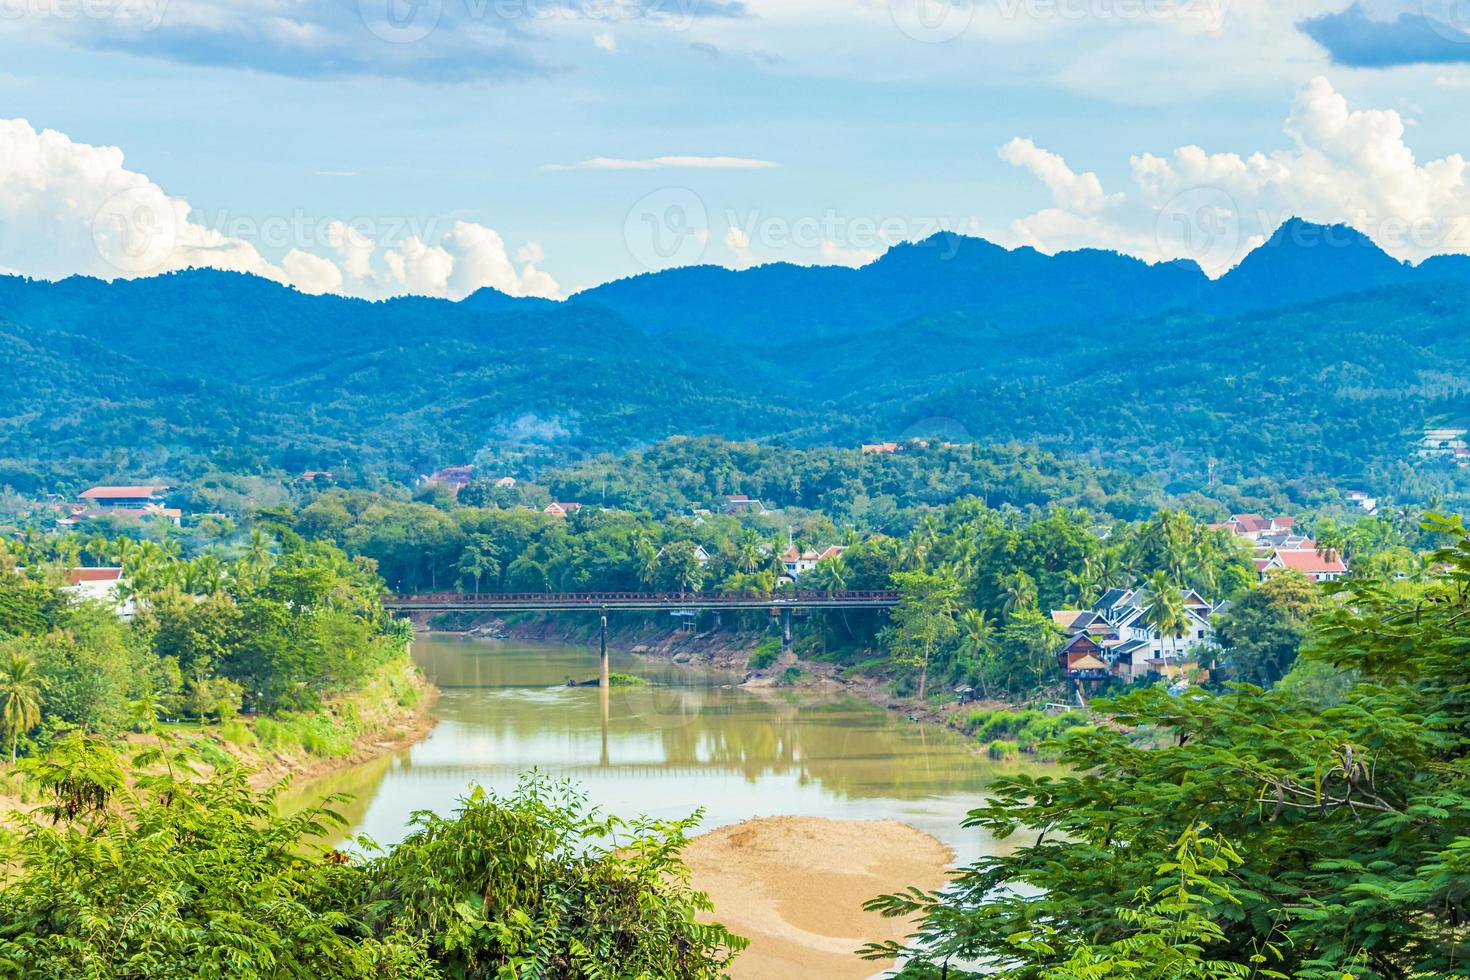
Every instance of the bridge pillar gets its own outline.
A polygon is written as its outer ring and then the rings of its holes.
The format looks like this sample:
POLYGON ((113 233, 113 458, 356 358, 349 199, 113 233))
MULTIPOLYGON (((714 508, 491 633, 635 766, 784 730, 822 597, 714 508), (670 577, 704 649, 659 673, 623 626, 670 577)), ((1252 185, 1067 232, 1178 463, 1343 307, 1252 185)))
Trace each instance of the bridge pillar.
POLYGON ((610 687, 609 675, 609 666, 607 642, 607 631, 608 621, 605 607, 600 613, 599 664, 600 671, 599 678, 599 686, 605 691, 610 687))
POLYGON ((783 654, 790 653, 792 648, 793 639, 792 630, 792 616, 790 608, 782 610, 782 650, 783 654))

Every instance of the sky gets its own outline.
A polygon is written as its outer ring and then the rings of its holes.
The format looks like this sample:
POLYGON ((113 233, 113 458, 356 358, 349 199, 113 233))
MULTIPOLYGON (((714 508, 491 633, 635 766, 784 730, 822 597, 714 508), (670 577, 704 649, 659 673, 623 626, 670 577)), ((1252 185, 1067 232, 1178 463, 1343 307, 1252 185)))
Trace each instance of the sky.
POLYGON ((1463 0, 496 0, 0 0, 0 271, 46 278, 139 276, 199 265, 254 272, 310 292, 461 297, 487 285, 515 295, 564 296, 614 278, 703 261, 737 268, 770 261, 863 265, 892 245, 947 229, 1043 250, 1108 247, 1151 260, 1191 258, 1218 276, 1290 215, 1351 224, 1409 262, 1440 252, 1470 252, 1470 183, 1462 154, 1470 149, 1470 3, 1463 0))

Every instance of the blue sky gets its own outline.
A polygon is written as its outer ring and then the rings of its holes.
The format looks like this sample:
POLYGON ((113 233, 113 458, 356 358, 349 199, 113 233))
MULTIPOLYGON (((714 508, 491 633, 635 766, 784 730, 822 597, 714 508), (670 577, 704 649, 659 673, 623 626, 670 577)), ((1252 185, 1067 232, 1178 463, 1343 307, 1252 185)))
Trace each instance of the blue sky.
POLYGON ((1356 224, 1405 258, 1470 249, 1470 194, 1460 167, 1470 80, 1470 38, 1452 5, 1214 0, 488 0, 0 0, 0 210, 0 268, 35 275, 140 275, 196 263, 251 270, 315 291, 461 295, 481 285, 553 296, 654 267, 701 260, 735 266, 770 260, 863 263, 894 242, 950 228, 1050 250, 1095 244, 1154 258, 1188 257, 1220 272, 1289 213, 1356 224))

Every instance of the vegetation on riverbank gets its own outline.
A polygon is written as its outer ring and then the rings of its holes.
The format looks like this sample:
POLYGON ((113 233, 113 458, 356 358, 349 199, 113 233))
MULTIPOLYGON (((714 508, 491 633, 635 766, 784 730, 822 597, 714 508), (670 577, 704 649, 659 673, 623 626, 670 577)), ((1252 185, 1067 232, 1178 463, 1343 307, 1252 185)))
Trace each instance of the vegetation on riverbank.
MULTIPOLYGON (((394 739, 414 725, 426 688, 407 656, 408 625, 389 619, 379 604, 381 585, 368 563, 349 559, 328 543, 305 541, 288 531, 270 537, 260 530, 239 540, 233 553, 222 548, 186 557, 175 540, 40 538, 6 543, 0 560, 0 733, 17 757, 42 756, 60 740, 79 732, 124 744, 157 723, 194 742, 213 759, 239 757, 273 772, 319 771, 323 760, 353 757, 367 740, 394 739), (88 600, 68 584, 78 566, 114 560, 122 568, 114 587, 88 600)), ((20 772, 6 772, 0 792, 24 801, 37 795, 20 772)))
MULTIPOLYGON (((967 976, 957 964, 987 962, 987 975, 1032 980, 1110 976, 1174 978, 1281 977, 1328 980, 1464 976, 1468 933, 1463 898, 1470 893, 1470 716, 1465 697, 1465 653, 1470 615, 1470 534, 1457 518, 1431 524, 1449 539, 1431 558, 1437 573, 1423 581, 1366 579, 1343 582, 1318 615, 1296 671, 1340 677, 1340 686, 1281 684, 1269 691, 1250 685, 1180 697, 1153 686, 1095 705, 1111 724, 1062 732, 1054 744, 1057 757, 1073 775, 1005 776, 990 786, 991 800, 971 813, 967 823, 1001 839, 1033 834, 1036 840, 962 868, 948 891, 892 894, 872 903, 889 914, 923 916, 900 977, 967 976)), ((870 947, 877 959, 897 955, 902 943, 870 947)))
POLYGON ((694 916, 711 911, 707 898, 690 888, 680 854, 694 821, 618 820, 595 811, 571 787, 532 775, 506 797, 476 788, 450 817, 419 813, 408 839, 379 856, 351 857, 316 843, 341 824, 328 801, 282 817, 274 808, 281 786, 254 790, 244 768, 200 757, 175 739, 161 738, 126 761, 103 739, 74 732, 59 738, 45 759, 24 763, 48 801, 0 839, 0 976, 17 978, 263 976, 317 980, 479 978, 540 975, 580 980, 612 975, 715 980, 744 941, 694 916))

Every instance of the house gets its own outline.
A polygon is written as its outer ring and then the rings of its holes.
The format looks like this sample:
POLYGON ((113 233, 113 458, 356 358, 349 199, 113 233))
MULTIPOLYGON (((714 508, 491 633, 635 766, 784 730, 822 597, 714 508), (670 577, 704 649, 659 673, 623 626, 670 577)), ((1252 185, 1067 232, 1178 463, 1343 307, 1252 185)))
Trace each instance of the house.
POLYGON ((1071 680, 1086 680, 1095 681, 1106 680, 1111 677, 1108 663, 1104 659, 1106 655, 1100 643, 1085 631, 1074 634, 1057 654, 1064 677, 1071 680))
POLYGON ((493 487, 501 489, 510 489, 515 487, 517 482, 514 477, 504 476, 493 481, 493 487))
POLYGON ((331 482, 335 480, 333 472, 329 471, 305 470, 299 474, 298 479, 303 482, 331 482))
MULTIPOLYGON (((711 559, 709 553, 700 544, 695 544, 693 550, 694 557, 700 565, 706 565, 711 559)), ((667 545, 659 549, 656 559, 662 559, 668 547, 667 545)))
POLYGON ((728 515, 737 515, 745 513, 753 513, 764 514, 769 513, 768 508, 759 500, 742 494, 726 496, 723 512, 728 515))
POLYGON ((1368 495, 1364 490, 1350 490, 1345 492, 1344 499, 1348 504, 1358 507, 1371 516, 1377 513, 1378 506, 1378 500, 1368 495))
POLYGON ((474 467, 470 465, 456 465, 441 468, 423 479, 424 483, 444 486, 456 493, 471 482, 474 476, 474 467))
POLYGON ((576 513, 584 506, 582 504, 573 502, 553 502, 545 507, 543 512, 549 515, 566 518, 576 513))
POLYGON ((792 544, 780 557, 785 576, 794 581, 822 561, 838 557, 848 549, 844 546, 829 546, 819 551, 814 549, 801 550, 792 544))
POLYGON ((148 503, 141 507, 110 507, 104 508, 77 506, 73 507, 69 515, 57 520, 57 527, 70 528, 90 520, 109 518, 140 521, 163 520, 170 522, 175 526, 182 526, 182 510, 175 508, 166 508, 154 503, 148 503))
POLYGON ((1341 555, 1322 551, 1312 541, 1306 541, 1303 547, 1293 548, 1277 548, 1267 556, 1256 559, 1257 572, 1263 580, 1274 570, 1288 568, 1299 572, 1316 582, 1335 581, 1345 576, 1350 570, 1341 555))
POLYGON ((1295 524, 1295 518, 1282 516, 1266 518, 1258 514, 1233 514, 1224 524, 1209 526, 1230 531, 1234 535, 1255 541, 1264 536, 1290 534, 1295 524))
MULTIPOLYGON (((1111 675, 1126 680, 1152 673, 1166 672, 1196 648, 1210 643, 1214 635, 1210 618, 1219 608, 1192 590, 1180 590, 1183 624, 1171 635, 1162 633, 1151 621, 1152 595, 1145 589, 1113 588, 1104 593, 1090 610, 1056 610, 1051 613, 1051 620, 1070 637, 1058 654, 1060 659, 1074 652, 1079 660, 1083 652, 1103 662, 1111 675), (1082 635, 1089 637, 1097 649, 1072 643, 1082 635)), ((1095 669, 1088 665, 1083 670, 1095 669)))
POLYGON ((157 485, 137 486, 94 486, 82 492, 78 498, 86 505, 96 508, 139 508, 148 504, 161 505, 166 494, 174 489, 173 487, 157 485))
POLYGON ((113 607, 123 619, 131 619, 134 612, 132 600, 123 598, 123 569, 119 567, 77 567, 69 570, 66 574, 68 584, 60 589, 74 601, 97 601, 113 607))
POLYGON ((899 443, 889 442, 875 444, 865 444, 861 445, 861 451, 863 455, 893 454, 901 451, 903 447, 899 443))
POLYGON ((1452 457, 1456 450, 1467 448, 1465 438, 1467 430, 1463 428, 1426 428, 1418 443, 1417 454, 1420 458, 1452 457))

